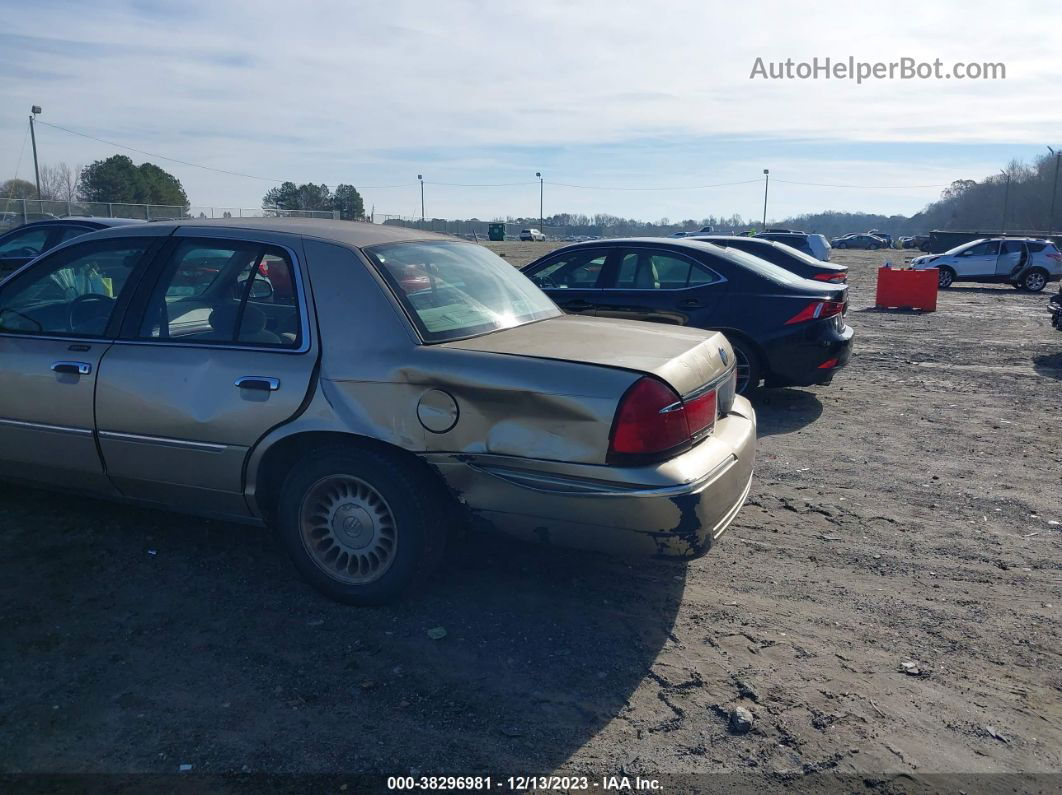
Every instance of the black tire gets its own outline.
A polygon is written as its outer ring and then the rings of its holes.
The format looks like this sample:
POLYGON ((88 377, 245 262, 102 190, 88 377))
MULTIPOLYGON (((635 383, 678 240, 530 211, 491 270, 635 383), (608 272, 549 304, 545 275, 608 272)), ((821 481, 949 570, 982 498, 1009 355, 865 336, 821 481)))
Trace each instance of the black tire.
POLYGON ((730 338, 731 345, 734 351, 738 373, 737 393, 746 397, 756 389, 763 377, 763 369, 758 352, 748 343, 743 340, 735 338, 730 338))
POLYGON ((835 247, 835 248, 842 249, 847 249, 848 247, 847 243, 838 243, 835 247))
POLYGON ((1021 278, 1021 285, 1024 289, 1034 293, 1042 291, 1046 286, 1048 277, 1047 273, 1041 269, 1037 268, 1032 268, 1021 278))
POLYGON ((352 446, 325 447, 306 456, 291 469, 280 490, 275 530, 297 569, 310 584, 336 601, 354 605, 379 605, 395 600, 425 578, 440 562, 452 514, 442 484, 427 471, 395 454, 352 446), (323 508, 326 495, 332 508, 323 508), (334 549, 340 550, 329 560, 334 549))
POLYGON ((871 250, 876 250, 880 248, 880 244, 872 243, 867 247, 871 250))
POLYGON ((938 274, 938 288, 943 289, 947 289, 953 284, 956 274, 954 270, 947 266, 940 266, 938 274))

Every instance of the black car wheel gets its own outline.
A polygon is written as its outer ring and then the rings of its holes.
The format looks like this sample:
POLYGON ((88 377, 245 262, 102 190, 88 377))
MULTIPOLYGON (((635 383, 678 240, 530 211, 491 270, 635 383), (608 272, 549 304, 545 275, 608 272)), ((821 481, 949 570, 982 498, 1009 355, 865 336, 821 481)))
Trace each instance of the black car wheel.
POLYGON ((281 489, 276 522, 278 535, 298 570, 314 587, 338 601, 359 606, 391 602, 424 578, 440 559, 448 524, 439 520, 447 515, 439 484, 418 467, 396 455, 350 446, 316 450, 293 467, 281 489))
POLYGON ((1026 273, 1021 282, 1023 288, 1032 292, 1039 292, 1043 290, 1047 283, 1047 276, 1045 272, 1039 269, 1032 269, 1026 273))
POLYGON ((737 380, 736 387, 736 392, 741 395, 746 396, 756 388, 762 378, 762 370, 757 353, 742 340, 731 339, 731 343, 736 359, 735 363, 737 380))
POLYGON ((938 278, 938 288, 945 289, 951 286, 955 277, 955 272, 950 268, 946 266, 939 267, 938 278))
POLYGON ((876 250, 880 248, 879 244, 873 243, 872 243, 867 247, 871 250, 876 250))

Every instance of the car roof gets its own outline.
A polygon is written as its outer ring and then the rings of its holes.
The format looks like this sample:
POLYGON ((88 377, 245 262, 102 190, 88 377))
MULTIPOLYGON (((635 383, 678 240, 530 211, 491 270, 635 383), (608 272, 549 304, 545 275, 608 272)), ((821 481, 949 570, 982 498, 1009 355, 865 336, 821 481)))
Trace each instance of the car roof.
POLYGON ((211 228, 244 229, 252 231, 264 231, 318 238, 358 248, 393 242, 408 242, 420 240, 449 241, 460 240, 454 236, 435 233, 394 225, 375 224, 368 222, 302 218, 225 218, 221 219, 188 219, 152 222, 152 225, 171 226, 175 228, 211 228))
POLYGON ((94 225, 100 228, 105 228, 146 223, 139 219, 81 216, 66 216, 61 218, 52 218, 33 221, 13 228, 22 229, 45 225, 94 225))

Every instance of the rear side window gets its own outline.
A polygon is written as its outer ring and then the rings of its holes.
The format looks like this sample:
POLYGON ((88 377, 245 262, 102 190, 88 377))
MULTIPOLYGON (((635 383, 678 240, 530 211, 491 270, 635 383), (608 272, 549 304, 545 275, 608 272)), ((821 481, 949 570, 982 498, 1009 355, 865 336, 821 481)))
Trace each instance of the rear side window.
POLYGON ((0 246, 0 258, 16 258, 35 257, 43 251, 49 235, 53 230, 49 227, 37 227, 14 234, 0 246))
POLYGON ((184 239, 173 249, 152 292, 139 332, 140 339, 214 345, 245 345, 255 347, 295 348, 301 343, 301 324, 291 261, 287 253, 278 247, 244 241, 184 239))
POLYGON ((1022 251, 1024 246, 1023 241, 1017 240, 1008 240, 1003 242, 1002 247, 1002 254, 1018 253, 1022 251))
POLYGON ((719 281, 720 277, 708 269, 698 265, 690 259, 662 252, 647 250, 627 250, 622 254, 615 284, 616 289, 684 289, 690 286, 699 286, 719 281))
POLYGON ((1053 244, 1049 244, 1041 242, 1034 242, 1030 241, 1027 245, 1030 252, 1034 253, 1038 253, 1043 251, 1045 247, 1050 246, 1053 248, 1053 244))

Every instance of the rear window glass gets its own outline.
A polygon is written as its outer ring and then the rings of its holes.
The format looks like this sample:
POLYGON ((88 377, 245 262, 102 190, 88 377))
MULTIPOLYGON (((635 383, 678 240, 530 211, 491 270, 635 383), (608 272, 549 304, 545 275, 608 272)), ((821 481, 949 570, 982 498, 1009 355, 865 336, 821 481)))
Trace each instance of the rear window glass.
POLYGON ((561 311, 546 294, 515 268, 487 249, 472 243, 450 242, 410 242, 372 247, 365 252, 388 283, 426 342, 439 342, 476 336, 561 315, 561 311))
POLYGON ((725 257, 760 276, 784 284, 800 284, 804 279, 777 265, 754 255, 734 248, 723 249, 720 255, 725 257))

